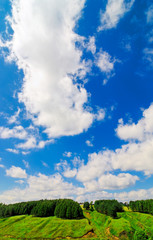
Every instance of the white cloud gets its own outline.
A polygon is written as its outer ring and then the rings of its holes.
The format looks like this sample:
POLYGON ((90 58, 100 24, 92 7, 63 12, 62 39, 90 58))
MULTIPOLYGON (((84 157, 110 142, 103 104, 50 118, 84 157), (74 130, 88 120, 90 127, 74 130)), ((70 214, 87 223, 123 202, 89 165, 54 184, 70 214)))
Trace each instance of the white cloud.
POLYGON ((15 149, 7 148, 6 151, 16 154, 19 154, 19 150, 15 149))
POLYGON ((28 162, 24 160, 22 160, 22 161, 26 168, 29 168, 29 162, 28 162))
POLYGON ((29 151, 22 151, 22 154, 25 155, 29 154, 31 152, 29 151))
POLYGON ((100 31, 109 29, 114 28, 115 28, 120 20, 125 14, 126 13, 130 10, 135 0, 126 1, 124 0, 108 0, 106 7, 106 8, 105 12, 102 12, 101 10, 100 17, 101 24, 98 29, 100 31))
POLYGON ((90 52, 94 55, 96 53, 96 49, 95 38, 94 36, 90 36, 89 38, 89 42, 88 42, 86 47, 87 49, 87 51, 92 51, 90 52))
POLYGON ((71 160, 72 163, 74 167, 80 167, 84 162, 84 160, 82 159, 79 158, 81 157, 73 157, 75 158, 71 160))
POLYGON ((127 188, 134 185, 137 180, 139 180, 138 176, 135 176, 128 173, 121 173, 117 175, 109 174, 103 175, 97 180, 91 180, 83 183, 84 187, 84 193, 95 193, 101 190, 109 190, 122 189, 127 188))
POLYGON ((153 48, 145 48, 143 52, 144 54, 144 60, 148 62, 146 63, 149 63, 149 65, 152 69, 153 65, 153 48))
POLYGON ((17 123, 15 124, 19 123, 18 118, 21 111, 19 107, 16 113, 15 111, 15 114, 9 118, 8 119, 8 123, 10 124, 17 123))
POLYGON ((23 184, 25 182, 22 180, 19 180, 15 181, 16 183, 23 184))
MULTIPOLYGON (((0 195, 1 202, 5 203, 9 203, 25 201, 34 200, 39 200, 43 198, 46 199, 69 198, 77 200, 79 202, 84 202, 85 200, 90 201, 94 201, 100 199, 108 199, 115 198, 121 201, 126 201, 130 200, 152 198, 153 196, 153 189, 145 190, 141 189, 137 191, 115 193, 111 193, 106 191, 101 190, 101 188, 97 189, 94 186, 93 181, 91 181, 91 184, 87 183, 85 187, 77 187, 72 184, 65 181, 59 173, 53 175, 47 176, 40 173, 36 176, 29 176, 25 183, 23 180, 15 181, 20 184, 26 183, 25 188, 13 188, 15 189, 5 191, 2 193, 0 195), (93 190, 92 188, 93 185, 93 190)), ((123 185, 127 181, 129 185, 133 181, 137 180, 136 176, 132 176, 127 174, 120 174, 117 176, 111 176, 113 181, 118 185, 119 184, 123 185), (119 177, 122 183, 119 183, 119 177), (129 179, 132 178, 132 180, 129 179)), ((105 183, 108 180, 106 175, 105 183)), ((110 180, 108 184, 110 187, 110 180)), ((104 182, 102 179, 102 185, 104 182)))
POLYGON ((67 161, 65 160, 61 160, 60 162, 55 165, 55 170, 60 171, 64 169, 65 170, 69 165, 67 161))
POLYGON ((72 156, 72 152, 65 152, 64 151, 63 156, 70 158, 72 156))
MULTIPOLYGON (((37 149, 35 148, 41 149, 45 147, 45 146, 49 144, 54 143, 54 142, 53 138, 52 140, 40 141, 39 143, 35 137, 31 135, 26 141, 27 142, 17 144, 16 147, 16 148, 23 149, 28 149, 26 150, 31 149, 37 149)), ((24 154, 25 156, 25 152, 21 152, 24 154)))
POLYGON ((15 126, 14 128, 10 129, 11 128, 0 127, 0 138, 4 139, 13 138, 22 139, 26 139, 28 135, 24 128, 23 127, 19 125, 20 126, 15 126))
POLYGON ((71 178, 75 177, 77 173, 77 169, 73 168, 75 169, 66 168, 68 169, 64 169, 66 170, 62 173, 64 177, 71 178))
POLYGON ((107 74, 110 74, 114 69, 114 64, 116 60, 111 58, 111 56, 106 52, 101 50, 97 55, 96 58, 95 62, 96 66, 98 66, 100 68, 101 72, 103 72, 107 74))
POLYGON ((90 193, 82 194, 81 196, 81 194, 76 198, 76 202, 77 201, 81 203, 86 202, 84 201, 89 201, 89 202, 93 201, 94 202, 95 200, 104 199, 111 199, 113 198, 113 194, 106 191, 98 191, 94 193, 90 193))
POLYGON ((95 118, 97 119, 97 121, 105 120, 104 119, 106 115, 105 109, 102 109, 102 108, 98 110, 97 114, 95 114, 95 118))
POLYGON ((106 172, 108 172, 112 170, 112 166, 111 161, 109 158, 109 153, 106 151, 104 151, 102 155, 102 153, 97 153, 99 154, 94 153, 89 155, 87 164, 86 165, 82 164, 82 165, 78 170, 77 177, 76 175, 77 180, 81 181, 82 182, 86 182, 97 178, 101 176, 106 172))
POLYGON ((124 202, 132 200, 139 200, 152 199, 153 197, 153 188, 149 188, 151 189, 143 189, 135 190, 128 192, 115 193, 114 196, 114 197, 120 201, 124 202))
POLYGON ((91 193, 81 194, 75 199, 79 202, 90 201, 88 202, 93 201, 101 199, 117 199, 118 201, 125 202, 132 200, 153 199, 153 188, 149 188, 151 189, 140 189, 132 191, 126 192, 115 193, 111 193, 106 191, 96 191, 95 193, 91 193))
POLYGON ((43 161, 42 160, 42 164, 43 166, 48 168, 49 167, 47 163, 43 161))
POLYGON ((81 61, 82 51, 76 48, 75 42, 82 40, 80 36, 75 33, 74 29, 78 20, 81 16, 81 12, 84 6, 85 0, 61 0, 53 1, 29 0, 25 1, 23 0, 13 1, 12 2, 12 17, 9 18, 13 32, 13 36, 11 41, 4 44, 9 47, 10 53, 7 59, 11 61, 14 60, 18 66, 18 68, 23 70, 25 76, 22 88, 19 94, 19 101, 24 103, 33 120, 34 124, 45 128, 45 133, 47 133, 50 138, 73 135, 81 133, 90 127, 94 119, 94 114, 90 113, 83 105, 88 102, 88 94, 84 87, 73 82, 73 76, 82 78, 90 68, 83 59, 81 61))
POLYGON ((73 200, 73 195, 77 192, 76 188, 70 183, 65 182, 60 174, 58 174, 47 176, 40 173, 36 176, 30 176, 27 181, 27 185, 24 189, 18 188, 14 188, 14 189, 3 192, 0 196, 1 202, 8 203, 19 202, 24 201, 35 200, 41 200, 43 195, 43 199, 49 199, 68 198, 72 198, 73 200))
POLYGON ((12 166, 11 168, 6 170, 6 175, 14 178, 27 178, 27 174, 25 170, 19 167, 12 166))
POLYGON ((147 19, 147 23, 152 24, 153 24, 153 3, 149 8, 147 12, 146 13, 147 19))
POLYGON ((145 139, 152 138, 153 136, 153 120, 152 122, 153 116, 153 104, 151 104, 149 108, 143 111, 143 117, 139 120, 137 124, 133 123, 125 124, 125 126, 122 119, 120 119, 119 124, 116 130, 117 135, 120 139, 127 140, 135 140, 144 141, 145 139))
POLYGON ((0 164, 0 168, 4 168, 6 167, 2 164, 0 164))
MULTIPOLYGON (((130 184, 134 184, 136 180, 138 180, 137 176, 131 176, 126 174, 120 173, 124 175, 112 176, 110 173, 115 170, 126 171, 131 171, 144 172, 145 175, 149 175, 153 174, 153 166, 152 162, 153 150, 153 121, 152 123, 153 115, 153 104, 149 108, 143 111, 143 117, 139 120, 137 124, 131 123, 124 125, 122 120, 120 123, 116 131, 118 135, 121 139, 131 141, 128 143, 123 145, 119 148, 113 151, 107 149, 102 151, 98 153, 93 153, 89 155, 87 164, 83 164, 78 170, 76 177, 76 179, 84 183, 94 181, 96 180, 95 184, 95 188, 100 180, 107 177, 107 182, 106 186, 109 187, 109 178, 113 185, 118 188, 120 183, 114 182, 121 178, 119 181, 123 186, 120 186, 122 189, 126 182, 128 187, 130 184), (121 181, 125 179, 125 181, 121 181)), ((105 189, 105 186, 101 185, 104 189, 105 189)))
POLYGON ((132 175, 128 173, 121 173, 117 175, 107 174, 108 175, 103 175, 99 178, 98 183, 100 188, 103 189, 121 189, 129 187, 135 184, 136 181, 139 180, 139 177, 132 175))
POLYGON ((89 140, 85 140, 87 141, 85 143, 88 145, 86 146, 93 147, 93 143, 89 140))

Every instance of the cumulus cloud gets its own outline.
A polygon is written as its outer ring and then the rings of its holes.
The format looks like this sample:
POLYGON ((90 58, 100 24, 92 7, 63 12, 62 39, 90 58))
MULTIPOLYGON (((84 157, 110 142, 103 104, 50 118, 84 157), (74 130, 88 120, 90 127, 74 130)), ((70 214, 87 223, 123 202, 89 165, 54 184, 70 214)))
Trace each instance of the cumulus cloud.
POLYGON ((37 149, 35 148, 41 149, 45 147, 47 145, 51 143, 55 143, 54 142, 53 138, 52 140, 48 140, 44 141, 43 140, 41 141, 37 141, 37 140, 34 136, 30 136, 26 141, 27 142, 20 143, 15 146, 20 149, 24 149, 28 150, 29 149, 37 149))
POLYGON ((152 199, 153 197, 153 188, 149 188, 151 189, 143 189, 135 190, 128 192, 115 193, 114 196, 116 198, 120 201, 124 202, 132 200, 139 200, 152 199))
POLYGON ((111 56, 106 52, 101 50, 97 55, 95 63, 97 67, 98 66, 100 68, 101 72, 103 72, 107 74, 110 74, 114 69, 114 64, 116 60, 111 58, 111 56))
POLYGON ((153 163, 152 159, 153 153, 153 125, 152 121, 153 117, 153 105, 151 104, 149 108, 143 111, 143 117, 139 120, 137 124, 133 123, 130 123, 126 125, 123 124, 123 120, 120 122, 118 127, 116 130, 117 134, 120 138, 124 140, 129 141, 129 143, 123 145, 119 148, 113 151, 108 149, 102 151, 97 153, 93 153, 88 156, 88 162, 79 167, 76 177, 76 179, 84 184, 92 183, 92 189, 97 189, 101 187, 103 189, 121 189, 135 184, 135 183, 139 178, 133 175, 133 176, 128 173, 123 173, 126 171, 133 171, 142 172, 148 176, 153 174, 153 163), (122 172, 118 175, 112 175, 111 171, 119 170, 122 172))
POLYGON ((8 203, 18 202, 32 200, 38 200, 42 199, 42 195, 44 199, 48 199, 69 198, 74 198, 73 195, 77 192, 75 187, 70 183, 65 182, 60 174, 58 174, 47 176, 43 174, 40 173, 36 176, 29 176, 28 180, 27 181, 27 185, 24 189, 18 188, 14 188, 14 189, 3 192, 0 196, 1 202, 8 203))
POLYGON ((15 128, 9 129, 11 128, 0 127, 0 138, 4 139, 13 138, 22 139, 26 139, 28 135, 24 128, 20 125, 18 126, 13 127, 15 128))
POLYGON ((119 124, 116 130, 117 135, 120 139, 127 140, 133 140, 144 141, 145 139, 152 138, 153 136, 153 120, 152 122, 153 116, 153 104, 151 104, 149 108, 143 111, 143 117, 139 120, 137 124, 133 123, 125 124, 124 123, 122 119, 120 119, 119 124))
POLYGON ((86 47, 87 49, 87 51, 89 51, 94 55, 96 53, 96 49, 95 38, 94 36, 90 36, 89 38, 89 42, 88 42, 86 47))
POLYGON ((84 192, 87 193, 97 192, 101 190, 111 190, 124 189, 134 185, 139 178, 138 176, 132 175, 128 173, 121 173, 117 175, 114 175, 109 173, 107 174, 105 176, 105 174, 98 178, 98 180, 92 180, 83 182, 84 188, 84 192))
POLYGON ((105 109, 101 108, 99 109, 98 110, 97 114, 95 114, 95 117, 97 121, 105 120, 104 119, 106 115, 106 113, 105 109))
POLYGON ((24 74, 24 80, 21 91, 18 96, 20 102, 24 103, 27 111, 32 118, 34 125, 43 126, 50 139, 53 138, 78 134, 88 129, 91 125, 94 119, 94 115, 83 106, 88 102, 88 94, 85 88, 76 81, 78 76, 81 80, 89 69, 88 63, 82 60, 82 51, 76 47, 76 42, 82 41, 82 38, 74 32, 76 24, 81 15, 82 10, 84 6, 85 0, 62 0, 52 1, 44 0, 43 2, 39 0, 29 1, 20 0, 16 1, 12 1, 12 17, 8 18, 13 30, 12 40, 3 44, 10 49, 6 60, 14 60, 18 66, 18 68, 23 70, 24 74))
POLYGON ((9 176, 15 178, 27 178, 27 174, 25 170, 19 167, 13 166, 11 168, 6 170, 6 176, 9 176))
POLYGON ((98 29, 100 31, 109 29, 114 28, 115 28, 120 20, 125 14, 126 13, 130 10, 135 0, 127 0, 129 1, 123 0, 108 0, 106 7, 105 13, 101 11, 100 16, 100 21, 101 23, 98 29))
POLYGON ((75 177, 77 173, 77 169, 76 168, 72 169, 68 168, 66 169, 64 169, 66 170, 62 173, 64 177, 71 178, 75 177))
POLYGON ((81 157, 73 157, 75 158, 71 160, 72 163, 74 167, 80 167, 84 162, 84 160, 82 159, 79 158, 81 157))

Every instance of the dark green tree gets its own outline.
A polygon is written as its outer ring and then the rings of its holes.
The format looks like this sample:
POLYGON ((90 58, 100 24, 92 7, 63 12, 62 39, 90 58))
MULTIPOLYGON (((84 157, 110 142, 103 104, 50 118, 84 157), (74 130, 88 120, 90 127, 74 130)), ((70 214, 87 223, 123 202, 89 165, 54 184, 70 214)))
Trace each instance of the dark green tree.
POLYGON ((83 207, 84 208, 87 210, 88 210, 90 206, 89 203, 90 202, 84 202, 83 207))

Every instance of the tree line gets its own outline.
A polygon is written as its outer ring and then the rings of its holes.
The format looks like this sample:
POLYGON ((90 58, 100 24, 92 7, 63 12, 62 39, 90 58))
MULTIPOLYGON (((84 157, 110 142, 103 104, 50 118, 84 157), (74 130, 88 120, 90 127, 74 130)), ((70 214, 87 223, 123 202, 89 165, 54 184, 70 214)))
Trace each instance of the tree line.
POLYGON ((55 200, 44 200, 34 201, 24 202, 6 205, 1 203, 0 206, 0 217, 7 217, 19 215, 31 215, 39 217, 44 217, 55 216, 61 218, 73 219, 78 218, 82 218, 83 216, 83 212, 79 204, 79 203, 76 202, 70 199, 59 199, 55 200))
POLYGON ((147 199, 149 200, 144 200, 130 201, 129 206, 133 212, 134 211, 144 213, 148 213, 153 215, 153 199, 147 199))
POLYGON ((122 204, 123 203, 120 203, 116 200, 96 200, 94 204, 95 209, 99 212, 105 214, 114 218, 117 217, 117 212, 121 212, 123 211, 122 204))

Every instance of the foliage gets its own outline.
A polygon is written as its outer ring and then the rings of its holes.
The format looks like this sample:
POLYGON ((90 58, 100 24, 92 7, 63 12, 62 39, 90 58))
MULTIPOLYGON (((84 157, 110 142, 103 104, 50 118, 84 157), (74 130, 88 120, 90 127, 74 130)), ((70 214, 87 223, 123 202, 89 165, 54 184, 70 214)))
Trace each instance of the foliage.
POLYGON ((89 209, 89 202, 84 202, 83 207, 84 208, 87 210, 89 209))
POLYGON ((132 239, 137 240, 147 240, 148 238, 148 237, 144 231, 145 230, 137 230, 136 232, 135 230, 134 238, 132 239))
POLYGON ((134 211, 144 213, 148 213, 153 215, 153 199, 148 199, 150 200, 144 200, 130 201, 129 205, 133 212, 134 211))
POLYGON ((101 213, 105 214, 114 218, 117 217, 117 212, 121 212, 123 211, 122 204, 120 203, 116 200, 97 200, 94 205, 96 210, 101 213))
POLYGON ((76 218, 84 216, 83 215, 82 209, 78 203, 73 201, 74 200, 66 199, 61 199, 57 200, 46 200, 34 201, 18 203, 6 205, 4 204, 0 204, 0 217, 7 217, 21 215, 33 215, 39 217, 43 217, 54 216, 54 213, 57 217, 64 218, 72 219, 76 218))
POLYGON ((56 206, 54 213, 55 216, 58 217, 62 218, 73 219, 83 217, 83 212, 79 204, 79 203, 76 202, 70 199, 61 199, 63 200, 59 200, 56 206))

